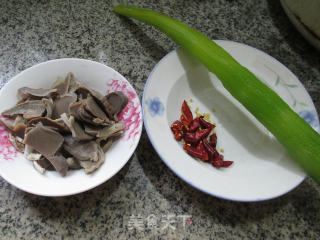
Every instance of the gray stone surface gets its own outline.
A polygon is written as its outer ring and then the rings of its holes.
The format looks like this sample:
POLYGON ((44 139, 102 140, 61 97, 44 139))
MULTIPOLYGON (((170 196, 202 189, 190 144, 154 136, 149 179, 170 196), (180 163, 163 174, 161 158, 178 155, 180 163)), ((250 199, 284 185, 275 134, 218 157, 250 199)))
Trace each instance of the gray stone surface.
MULTIPOLYGON (((194 189, 174 175, 159 158, 153 149, 144 131, 140 143, 130 162, 114 177, 95 189, 72 197, 56 198, 39 197, 20 191, 0 178, 0 239, 320 239, 320 187, 309 177, 293 191, 277 199, 256 203, 240 203, 217 199, 194 189), (143 225, 141 231, 136 216, 140 215, 144 225, 151 214, 159 219, 170 214, 176 215, 183 214, 192 216, 192 223, 183 227, 181 219, 176 217, 175 229, 168 228, 162 229, 165 223, 158 224, 158 229, 143 225), (129 229, 132 222, 136 223, 135 229, 129 229)), ((47 60, 65 57, 75 57, 95 60, 107 64, 121 73, 129 80, 141 97, 146 79, 155 64, 168 52, 178 47, 163 34, 146 25, 117 16, 111 10, 112 4, 122 2, 153 9, 169 15, 192 26, 214 39, 226 39, 240 42, 256 47, 276 58, 295 73, 309 92, 319 113, 320 109, 320 54, 304 40, 287 18, 278 1, 268 0, 250 0, 236 1, 232 0, 172 1, 159 0, 147 1, 78 1, 74 0, 60 1, 10 1, 0 0, 0 78, 1 86, 16 74, 33 65, 47 60)))

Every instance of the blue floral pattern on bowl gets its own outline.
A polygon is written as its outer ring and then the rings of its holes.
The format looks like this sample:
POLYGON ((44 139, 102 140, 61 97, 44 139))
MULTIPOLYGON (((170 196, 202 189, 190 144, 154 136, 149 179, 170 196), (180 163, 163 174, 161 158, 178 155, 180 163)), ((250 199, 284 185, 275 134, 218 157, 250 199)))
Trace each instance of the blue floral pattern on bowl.
POLYGON ((158 115, 161 116, 164 112, 164 106, 163 104, 158 97, 154 97, 153 99, 147 99, 145 102, 148 107, 148 110, 151 116, 154 117, 158 115))
POLYGON ((309 125, 315 128, 319 127, 319 122, 318 120, 316 111, 303 110, 299 112, 299 116, 303 118, 309 125))

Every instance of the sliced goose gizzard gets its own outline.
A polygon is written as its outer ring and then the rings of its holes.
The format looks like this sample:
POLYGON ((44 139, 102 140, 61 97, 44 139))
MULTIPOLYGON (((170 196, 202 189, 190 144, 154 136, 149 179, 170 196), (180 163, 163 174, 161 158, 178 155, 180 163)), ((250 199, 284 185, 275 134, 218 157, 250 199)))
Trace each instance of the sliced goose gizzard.
POLYGON ((86 133, 92 136, 96 137, 97 133, 103 129, 103 127, 99 126, 90 125, 85 123, 84 125, 84 129, 86 133))
MULTIPOLYGON (((86 109, 85 104, 86 106, 86 100, 81 100, 79 101, 74 103, 69 106, 69 114, 73 115, 77 120, 93 125, 98 126, 105 126, 109 125, 113 123, 113 121, 111 121, 107 118, 103 119, 96 117, 93 115, 87 110, 86 109)), ((93 109, 90 110, 94 111, 93 109)), ((98 113, 95 114, 98 115, 98 113)))
POLYGON ((97 147, 97 159, 96 161, 86 160, 80 160, 79 162, 80 166, 84 168, 84 169, 87 174, 91 173, 97 169, 103 164, 105 160, 104 153, 102 149, 98 144, 97 147))
POLYGON ((45 117, 50 118, 52 117, 53 109, 54 105, 52 104, 54 104, 52 99, 51 98, 49 99, 43 98, 42 101, 45 106, 46 110, 46 112, 45 117))
POLYGON ((107 127, 101 127, 85 125, 84 129, 86 133, 92 136, 95 136, 96 138, 96 142, 98 142, 98 143, 104 140, 105 141, 111 137, 116 137, 123 134, 125 128, 124 124, 120 122, 121 123, 116 123, 107 127))
MULTIPOLYGON (((69 114, 74 116, 77 119, 81 121, 81 120, 85 121, 81 118, 80 112, 80 108, 84 107, 83 106, 83 102, 82 101, 78 101, 69 105, 69 114)), ((88 121, 91 122, 91 115, 90 118, 89 117, 88 121)))
POLYGON ((74 93, 78 87, 80 84, 81 86, 81 83, 77 81, 72 73, 68 73, 67 75, 67 79, 69 76, 69 85, 68 92, 70 93, 74 93))
POLYGON ((47 89, 41 88, 35 89, 27 87, 21 87, 23 88, 18 89, 18 95, 21 100, 23 100, 35 98, 35 99, 48 98, 54 93, 57 92, 57 89, 47 89))
POLYGON ((40 173, 43 174, 48 170, 50 171, 55 170, 55 169, 48 159, 47 159, 42 156, 39 160, 33 161, 32 160, 34 168, 40 173))
POLYGON ((15 119, 14 122, 12 132, 15 136, 22 138, 24 138, 25 131, 27 126, 27 120, 23 119, 22 117, 18 115, 15 119))
POLYGON ((61 118, 68 127, 70 130, 72 134, 72 137, 79 141, 82 140, 89 140, 93 139, 93 137, 85 132, 81 125, 75 120, 74 116, 70 115, 69 118, 64 112, 61 116, 61 118))
POLYGON ((123 134, 125 126, 121 123, 117 123, 109 127, 106 127, 97 132, 96 137, 97 135, 96 141, 101 147, 104 152, 108 151, 114 142, 123 134))
POLYGON ((94 90, 89 88, 86 86, 82 84, 79 84, 75 90, 80 99, 86 99, 88 96, 89 95, 93 96, 100 106, 101 104, 102 106, 101 102, 104 96, 102 95, 98 92, 94 90))
POLYGON ((61 114, 65 113, 69 113, 69 106, 73 103, 77 101, 77 95, 73 93, 69 93, 62 96, 60 97, 54 101, 53 109, 52 113, 52 117, 53 119, 57 119, 60 118, 61 114))
POLYGON ((23 118, 28 119, 35 118, 33 117, 38 117, 42 116, 45 112, 46 111, 46 107, 45 106, 41 100, 30 100, 32 101, 28 101, 18 104, 15 106, 3 112, 2 111, 2 115, 10 117, 18 115, 23 115, 23 118))
POLYGON ((62 135, 55 131, 47 127, 42 126, 40 125, 36 125, 36 126, 30 129, 25 135, 24 140, 24 144, 25 144, 31 147, 37 151, 37 152, 46 157, 55 155, 55 154, 63 144, 64 138, 62 135))
POLYGON ((86 173, 90 173, 94 171, 100 167, 104 162, 105 158, 104 153, 102 149, 97 143, 93 141, 85 142, 70 141, 66 140, 65 145, 64 143, 63 148, 73 156, 73 163, 68 163, 74 165, 74 164, 78 164, 84 169, 86 173))
POLYGON ((94 171, 100 167, 104 162, 105 158, 103 150, 100 146, 100 145, 93 141, 84 142, 82 141, 77 141, 73 138, 69 136, 67 136, 63 145, 64 150, 65 150, 72 155, 74 160, 75 160, 75 158, 82 168, 83 167, 86 173, 90 173, 94 171))
POLYGON ((18 136, 16 137, 23 138, 24 136, 25 130, 27 126, 26 125, 26 120, 25 120, 20 116, 19 115, 12 119, 2 116, 0 116, 0 121, 6 128, 10 130, 10 133, 14 136, 18 136))
POLYGON ((74 85, 74 77, 72 73, 68 73, 66 77, 67 78, 64 78, 58 77, 57 81, 51 86, 53 87, 51 88, 56 89, 58 95, 61 96, 62 96, 69 92, 71 87, 74 85))
POLYGON ((66 159, 62 154, 59 153, 53 156, 50 156, 46 157, 52 165, 57 172, 64 176, 67 174, 68 166, 66 159))
POLYGON ((84 168, 85 173, 91 173, 100 167, 105 162, 105 156, 104 154, 123 133, 125 130, 125 125, 118 121, 118 116, 128 102, 127 96, 123 93, 119 91, 113 92, 104 96, 92 89, 77 81, 72 73, 68 73, 65 78, 60 78, 54 83, 50 89, 42 88, 35 88, 23 87, 18 90, 18 96, 19 100, 15 106, 3 112, 0 116, 0 122, 10 131, 9 138, 15 148, 24 154, 25 158, 31 161, 35 169, 42 174, 47 170, 54 170, 61 174, 61 176, 66 176, 68 169, 75 170, 80 168, 84 168))
MULTIPOLYGON (((79 115, 81 120, 90 124, 99 125, 101 124, 97 124, 96 121, 94 121, 95 118, 85 109, 83 104, 79 107, 78 111, 79 109, 78 115, 79 115)), ((100 122, 102 125, 103 121, 103 120, 101 120, 100 122)))
POLYGON ((103 111, 98 105, 94 99, 91 95, 88 95, 84 103, 84 105, 85 109, 89 112, 94 116, 97 118, 107 121, 108 120, 106 115, 103 111))
POLYGON ((38 118, 34 118, 28 121, 27 125, 30 127, 30 126, 34 126, 40 123, 44 126, 49 127, 63 134, 71 133, 70 132, 70 130, 66 125, 61 119, 57 119, 53 120, 47 117, 36 117, 38 118))
POLYGON ((73 138, 74 137, 68 136, 67 136, 63 145, 64 150, 65 150, 75 158, 79 160, 81 160, 98 161, 98 153, 99 145, 94 141, 78 141, 73 138))
POLYGON ((120 123, 116 123, 108 127, 103 128, 102 130, 98 132, 96 136, 99 138, 102 138, 106 139, 125 129, 125 127, 123 123, 119 122, 120 123))
POLYGON ((5 116, 1 115, 0 116, 0 122, 8 129, 12 131, 14 127, 13 125, 15 120, 16 119, 9 118, 5 116))
MULTIPOLYGON (((49 161, 57 172, 64 176, 66 175, 68 169, 68 165, 65 158, 60 154, 58 152, 63 143, 64 139, 62 135, 55 131, 47 127, 41 126, 42 125, 37 125, 26 133, 24 141, 25 146, 26 144, 25 155, 30 160, 36 161, 40 159, 42 154, 49 161), (39 154, 33 152, 33 149, 37 151, 39 154), (30 149, 28 154, 26 149, 30 149)), ((39 168, 35 167, 37 170, 39 168)))
POLYGON ((31 161, 37 161, 41 159, 42 155, 39 153, 35 152, 33 148, 29 145, 26 144, 24 148, 24 155, 26 158, 27 159, 31 161))
POLYGON ((103 97, 102 102, 109 117, 116 120, 118 115, 128 103, 128 99, 126 95, 123 92, 119 91, 114 91, 116 92, 112 92, 107 95, 103 97))
POLYGON ((39 173, 44 174, 46 170, 46 168, 42 167, 39 163, 38 161, 33 161, 33 165, 34 167, 39 173))
POLYGON ((72 169, 80 169, 81 167, 81 165, 80 165, 78 160, 73 157, 68 157, 66 160, 67 163, 69 168, 72 169))
POLYGON ((102 95, 98 92, 92 89, 89 89, 87 86, 80 84, 75 91, 77 94, 80 100, 86 99, 90 96, 92 96, 94 99, 96 103, 101 109, 105 114, 108 114, 102 101, 103 101, 104 96, 102 95))
POLYGON ((103 152, 107 152, 110 148, 112 145, 114 140, 112 138, 108 139, 102 146, 101 145, 103 152))
POLYGON ((75 91, 81 100, 82 99, 86 99, 90 95, 94 98, 98 105, 103 109, 103 105, 102 100, 104 97, 104 96, 100 94, 100 93, 93 89, 91 89, 86 86, 82 84, 79 84, 76 89, 75 91))
MULTIPOLYGON (((39 160, 33 162, 37 162, 38 164, 39 165, 46 170, 55 170, 53 166, 52 165, 49 160, 42 156, 39 160)), ((45 172, 39 172, 43 174, 45 172)))
POLYGON ((10 141, 16 149, 20 152, 24 153, 25 149, 25 145, 23 143, 23 139, 18 136, 14 136, 11 132, 9 135, 9 139, 10 141))

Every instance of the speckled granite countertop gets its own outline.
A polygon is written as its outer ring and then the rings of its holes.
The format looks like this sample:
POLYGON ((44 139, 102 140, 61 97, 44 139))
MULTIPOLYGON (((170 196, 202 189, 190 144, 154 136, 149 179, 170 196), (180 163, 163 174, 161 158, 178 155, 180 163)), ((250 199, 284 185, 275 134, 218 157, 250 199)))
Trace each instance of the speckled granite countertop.
MULTIPOLYGON (((31 195, 19 190, 0 179, 0 239, 251 239, 320 239, 320 186, 308 178, 297 188, 284 196, 270 201, 255 203, 240 203, 217 199, 194 189, 174 175, 159 158, 153 149, 144 131, 140 143, 130 161, 115 177, 95 189, 75 196, 62 198, 47 198, 31 195), (147 225, 147 217, 158 219, 169 216, 174 215, 171 227, 166 227, 164 222, 153 227, 147 225), (186 225, 182 224, 182 216, 191 216, 186 225)), ((19 72, 37 63, 52 59, 67 57, 75 57, 95 60, 106 64, 123 74, 132 84, 141 97, 146 79, 155 64, 167 53, 178 47, 164 35, 148 26, 119 17, 111 11, 111 6, 118 1, 77 1, 73 0, 61 1, 10 1, 0 0, 0 78, 1 86, 19 72)), ((283 63, 297 75, 310 94, 320 113, 320 54, 303 39, 287 18, 278 1, 268 0, 256 0, 234 1, 230 0, 176 1, 124 1, 134 5, 154 9, 181 20, 201 31, 213 39, 225 39, 237 41, 253 46, 266 52, 283 63)))

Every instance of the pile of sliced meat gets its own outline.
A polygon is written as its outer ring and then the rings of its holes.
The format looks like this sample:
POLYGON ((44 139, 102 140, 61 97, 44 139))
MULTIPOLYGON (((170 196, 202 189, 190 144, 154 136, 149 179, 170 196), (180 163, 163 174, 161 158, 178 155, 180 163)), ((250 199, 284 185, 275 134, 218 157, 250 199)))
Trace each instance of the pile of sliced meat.
POLYGON ((90 173, 96 170, 104 163, 105 157, 105 153, 116 139, 124 133, 124 124, 118 121, 118 115, 128 103, 127 96, 120 91, 113 92, 103 96, 99 93, 76 81, 72 73, 68 73, 65 79, 59 78, 53 85, 51 89, 35 89, 24 87, 18 90, 19 101, 15 106, 3 112, 0 120, 10 131, 10 139, 15 147, 24 154, 27 159, 33 161, 34 167, 43 174, 47 170, 56 170, 64 177, 69 169, 77 169, 84 168, 85 173, 90 173))

